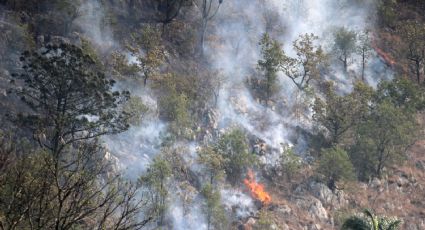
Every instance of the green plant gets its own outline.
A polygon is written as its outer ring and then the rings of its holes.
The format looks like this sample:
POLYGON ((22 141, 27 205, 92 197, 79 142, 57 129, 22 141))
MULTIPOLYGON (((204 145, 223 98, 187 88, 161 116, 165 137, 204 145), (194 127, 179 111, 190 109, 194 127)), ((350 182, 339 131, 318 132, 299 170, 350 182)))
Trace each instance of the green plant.
POLYGON ((344 230, 396 230, 400 228, 402 221, 396 218, 392 218, 381 216, 377 216, 370 211, 371 210, 366 209, 361 214, 350 217, 345 221, 341 229, 344 230))

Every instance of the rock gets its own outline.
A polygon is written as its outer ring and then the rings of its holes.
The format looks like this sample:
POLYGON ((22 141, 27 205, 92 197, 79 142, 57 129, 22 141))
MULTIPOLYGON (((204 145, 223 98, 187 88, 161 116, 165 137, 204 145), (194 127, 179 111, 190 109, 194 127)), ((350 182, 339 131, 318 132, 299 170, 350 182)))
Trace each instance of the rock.
POLYGON ((373 178, 371 182, 370 181, 369 186, 373 188, 377 188, 382 186, 382 182, 377 178, 375 178, 377 177, 373 178))
POLYGON ((308 229, 311 230, 321 230, 322 228, 320 224, 313 224, 309 226, 308 229))
POLYGON ((409 185, 409 180, 405 177, 401 176, 403 177, 399 177, 397 180, 397 185, 400 187, 408 187, 409 185))
POLYGON ((247 224, 252 226, 253 225, 257 222, 256 221, 254 218, 250 217, 246 223, 247 224))
POLYGON ((295 202, 299 207, 305 210, 307 210, 311 217, 316 218, 322 221, 327 221, 328 219, 328 214, 326 210, 323 206, 320 200, 314 197, 310 196, 305 196, 303 197, 298 197, 295 202))
POLYGON ((288 205, 284 205, 277 207, 275 211, 279 216, 289 216, 291 214, 292 210, 288 205))
POLYGON ((289 226, 285 223, 284 223, 280 225, 280 230, 290 230, 289 226))
POLYGON ((314 196, 320 200, 323 204, 328 205, 334 208, 338 209, 349 204, 348 200, 345 197, 345 195, 343 191, 336 191, 336 193, 332 192, 325 184, 312 181, 309 185, 310 190, 313 195, 314 196))
POLYGON ((277 225, 276 224, 272 224, 270 227, 270 230, 278 230, 279 229, 277 225))

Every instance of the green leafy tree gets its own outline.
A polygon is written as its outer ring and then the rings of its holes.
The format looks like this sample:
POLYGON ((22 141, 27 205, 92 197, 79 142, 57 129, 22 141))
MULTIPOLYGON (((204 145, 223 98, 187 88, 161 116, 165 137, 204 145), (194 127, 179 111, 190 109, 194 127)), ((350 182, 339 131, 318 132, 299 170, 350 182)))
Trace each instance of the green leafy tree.
POLYGON ((257 230, 272 229, 273 229, 272 227, 274 223, 272 217, 271 212, 263 209, 264 210, 260 210, 259 214, 259 218, 257 224, 256 222, 253 229, 257 230))
POLYGON ((317 172, 321 174, 326 178, 328 186, 331 190, 336 190, 336 183, 342 180, 351 180, 355 178, 354 169, 349 157, 346 151, 337 147, 332 148, 323 150, 319 159, 318 163, 317 172))
POLYGON ((227 229, 227 222, 226 213, 222 204, 221 203, 221 199, 220 192, 215 190, 213 186, 210 184, 206 184, 201 191, 201 193, 204 197, 206 199, 206 203, 204 207, 204 212, 206 213, 207 223, 207 230, 214 229, 227 229))
POLYGON ((158 78, 160 74, 160 69, 161 65, 165 62, 165 49, 162 43, 161 32, 156 26, 149 25, 145 27, 139 32, 132 34, 131 38, 132 44, 126 46, 138 60, 137 68, 143 73, 143 82, 146 87, 148 79, 154 78, 158 78))
POLYGON ((410 80, 405 78, 397 78, 392 81, 385 81, 381 82, 378 86, 377 93, 377 101, 383 101, 387 100, 391 102, 395 107, 404 111, 407 113, 415 113, 423 109, 425 100, 425 95, 421 87, 414 83, 410 80))
POLYGON ((338 60, 339 60, 343 63, 344 71, 347 72, 348 65, 348 61, 351 56, 356 50, 356 40, 357 34, 353 31, 349 30, 344 27, 340 27, 342 28, 337 29, 335 33, 334 34, 334 45, 333 49, 337 56, 338 60))
POLYGON ((344 223, 341 230, 397 230, 401 228, 402 221, 397 218, 392 218, 381 216, 377 216, 370 211, 370 210, 365 209, 362 214, 353 216, 348 218, 344 223))
POLYGON ((218 180, 222 178, 225 174, 224 168, 225 164, 225 160, 224 157, 217 152, 216 149, 210 146, 206 146, 202 148, 198 154, 199 158, 198 161, 203 164, 206 168, 207 173, 209 180, 209 182, 212 186, 218 180))
POLYGON ((147 113, 149 110, 148 106, 145 105, 140 97, 130 97, 130 98, 127 102, 123 107, 123 111, 129 115, 128 118, 128 123, 134 125, 140 125, 143 118, 147 113))
POLYGON ((115 81, 107 79, 103 72, 99 70, 91 57, 85 54, 81 48, 68 44, 62 44, 58 46, 48 45, 39 50, 31 52, 24 52, 21 59, 23 65, 21 73, 13 75, 16 80, 23 83, 23 88, 16 87, 15 91, 26 104, 32 109, 32 113, 18 115, 16 120, 19 124, 31 129, 40 145, 48 149, 57 157, 65 147, 75 142, 95 138, 102 135, 122 132, 128 128, 126 113, 118 112, 117 107, 129 98, 129 92, 120 93, 111 89, 115 81))
POLYGON ((373 93, 373 89, 361 83, 356 83, 355 87, 352 93, 340 96, 336 93, 335 88, 332 83, 329 83, 324 91, 325 95, 324 99, 317 97, 315 100, 313 107, 314 114, 313 115, 313 120, 318 124, 324 127, 329 137, 329 145, 333 145, 340 144, 342 140, 346 135, 349 132, 367 115, 369 109, 368 104, 372 97, 373 93))
POLYGON ((232 184, 236 184, 241 181, 241 177, 247 168, 253 166, 255 163, 255 156, 248 152, 248 143, 245 134, 239 129, 235 129, 226 133, 219 139, 217 147, 218 151, 223 157, 225 161, 224 167, 227 178, 232 184))
POLYGON ((281 155, 280 160, 280 167, 283 173, 286 177, 287 181, 291 181, 294 175, 299 172, 300 169, 302 165, 302 159, 295 154, 293 148, 286 147, 283 154, 281 155))
POLYGON ((410 63, 417 80, 418 84, 420 84, 422 75, 421 72, 423 71, 425 58, 425 40, 424 42, 425 34, 425 26, 421 23, 417 21, 407 21, 400 26, 400 34, 404 39, 407 45, 406 54, 405 54, 410 63))
POLYGON ((282 49, 282 45, 277 41, 271 38, 268 33, 264 33, 259 43, 261 47, 261 53, 262 59, 258 60, 257 68, 261 71, 264 76, 264 89, 266 93, 265 97, 266 101, 270 100, 270 99, 277 90, 277 73, 282 62, 284 58, 284 53, 282 49))
POLYGON ((149 167, 145 175, 141 176, 139 180, 140 185, 147 188, 150 199, 150 203, 151 207, 148 212, 152 214, 158 222, 158 224, 160 227, 163 223, 165 217, 165 213, 167 209, 167 201, 169 193, 168 188, 168 183, 169 179, 172 175, 172 170, 169 162, 159 157, 155 158, 149 167))
POLYGON ((412 144, 416 137, 417 125, 414 117, 410 114, 404 112, 396 107, 387 99, 375 105, 366 121, 359 124, 356 131, 356 138, 355 143, 351 148, 351 158, 358 172, 361 179, 366 179, 370 176, 374 176, 381 177, 383 168, 391 165, 404 159, 404 155, 406 148, 412 144))
POLYGON ((367 59, 370 57, 372 49, 371 45, 371 41, 369 35, 369 31, 366 31, 362 32, 357 35, 357 39, 358 43, 356 49, 357 53, 361 56, 362 72, 361 77, 362 81, 365 81, 365 71, 367 59))
POLYGON ((391 28, 395 27, 395 26, 397 19, 397 0, 379 0, 378 2, 377 0, 378 6, 378 11, 379 21, 381 25, 390 27, 391 28))
POLYGON ((285 55, 283 60, 281 66, 282 71, 289 77, 300 90, 305 90, 309 85, 312 80, 318 80, 321 74, 321 70, 327 66, 327 56, 324 52, 320 46, 317 46, 313 43, 319 38, 313 34, 304 34, 299 37, 293 44, 294 49, 296 53, 296 59, 285 55))

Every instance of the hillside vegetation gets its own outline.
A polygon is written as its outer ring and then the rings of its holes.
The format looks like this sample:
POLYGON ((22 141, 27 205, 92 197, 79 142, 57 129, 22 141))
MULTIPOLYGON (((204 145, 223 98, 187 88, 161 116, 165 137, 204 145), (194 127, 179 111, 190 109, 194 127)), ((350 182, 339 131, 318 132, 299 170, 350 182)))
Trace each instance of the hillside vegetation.
POLYGON ((327 229, 364 230, 425 229, 425 115, 425 2, 417 0, 293 0, 287 1, 267 0, 0 0, 0 229, 116 229, 208 229, 297 229, 314 230, 327 229))

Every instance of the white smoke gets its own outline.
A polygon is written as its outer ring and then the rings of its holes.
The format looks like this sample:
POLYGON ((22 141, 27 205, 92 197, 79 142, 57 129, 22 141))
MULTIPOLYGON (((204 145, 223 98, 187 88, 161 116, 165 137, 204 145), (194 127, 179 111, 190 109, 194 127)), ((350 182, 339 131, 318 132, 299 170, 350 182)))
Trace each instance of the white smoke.
MULTIPOLYGON (((301 35, 307 33, 313 33, 319 37, 318 44, 330 53, 333 40, 333 32, 337 28, 344 27, 359 33, 374 26, 370 16, 374 11, 374 1, 360 1, 356 2, 345 0, 288 0, 284 1, 272 0, 235 0, 233 1, 224 1, 221 10, 215 19, 216 26, 212 33, 211 37, 219 37, 220 43, 214 42, 207 45, 206 53, 215 68, 221 70, 227 78, 220 96, 218 106, 220 113, 220 123, 222 128, 234 125, 240 126, 264 141, 273 149, 278 149, 281 144, 294 144, 289 138, 293 132, 292 128, 298 126, 308 129, 311 125, 311 111, 307 108, 309 104, 313 103, 312 99, 304 98, 305 105, 301 110, 301 115, 296 113, 297 102, 295 98, 300 95, 290 80, 281 73, 279 79, 281 89, 277 96, 275 108, 265 108, 264 103, 253 97, 245 82, 255 74, 255 68, 260 55, 258 42, 262 33, 269 32, 284 45, 285 52, 289 55, 295 55, 291 44, 301 35), (269 28, 276 28, 275 32, 266 30, 269 28)), ((324 78, 333 80, 342 91, 347 92, 351 90, 354 79, 341 71, 340 63, 333 63, 329 74, 324 78)), ((367 64, 367 73, 383 71, 386 66, 374 55, 367 64)), ((348 68, 351 71, 360 72, 360 64, 355 55, 348 68)), ((367 74, 366 81, 375 86, 380 79, 371 79, 371 74, 367 74)), ((298 137, 300 144, 306 144, 298 137)))
MULTIPOLYGON (((321 38, 317 43, 329 51, 332 46, 332 32, 340 26, 359 32, 374 26, 372 15, 374 8, 373 0, 356 1, 344 0, 224 0, 219 12, 210 24, 215 26, 208 29, 209 36, 217 38, 212 42, 207 41, 205 53, 211 64, 211 68, 219 70, 226 76, 219 98, 217 106, 219 113, 219 129, 224 130, 234 126, 243 127, 250 135, 262 139, 274 153, 264 162, 273 162, 284 144, 294 144, 297 152, 304 152, 307 144, 301 135, 291 139, 296 126, 306 129, 311 127, 311 111, 307 106, 312 100, 300 94, 289 79, 280 72, 278 99, 273 106, 265 107, 264 103, 253 97, 246 82, 256 74, 256 65, 260 55, 258 42, 262 34, 271 28, 273 37, 283 43, 286 54, 293 55, 292 43, 300 34, 313 33, 321 38), (304 100, 305 105, 300 109, 296 109, 299 103, 304 100)), ((130 178, 137 178, 144 172, 153 157, 159 153, 162 137, 167 132, 167 124, 158 119, 156 100, 151 91, 138 85, 122 84, 119 88, 129 88, 132 93, 140 97, 154 112, 139 126, 134 126, 122 134, 104 138, 105 143, 112 153, 118 158, 121 169, 125 169, 130 178)), ((109 48, 115 44, 110 30, 104 25, 105 13, 99 0, 90 0, 83 3, 80 8, 82 15, 76 22, 83 30, 86 36, 100 46, 109 48)), ((173 195, 168 213, 173 229, 206 229, 205 218, 202 214, 202 200, 195 193, 188 211, 186 201, 179 196, 173 195)), ((255 213, 255 204, 250 196, 238 190, 230 189, 221 189, 222 201, 229 211, 235 209, 235 218, 245 218, 255 213)), ((374 55, 367 64, 366 79, 372 85, 376 85, 378 81, 391 75, 381 60, 374 55)), ((351 89, 353 80, 341 71, 340 63, 332 63, 330 74, 325 78, 334 80, 345 93, 351 89)), ((197 143, 191 143, 184 160, 191 166, 192 171, 199 173, 200 168, 195 164, 197 143)), ((355 55, 348 69, 358 73, 361 68, 355 55)))
POLYGON ((79 27, 87 38, 93 43, 98 46, 102 48, 102 50, 107 50, 111 48, 116 44, 113 38, 113 35, 107 22, 105 10, 100 0, 87 0, 83 1, 78 10, 79 12, 79 17, 74 21, 75 25, 79 27))

